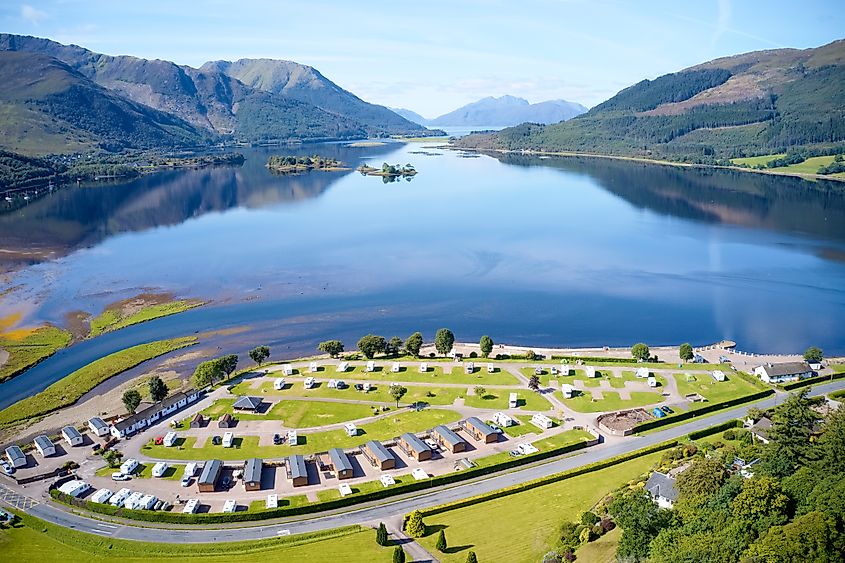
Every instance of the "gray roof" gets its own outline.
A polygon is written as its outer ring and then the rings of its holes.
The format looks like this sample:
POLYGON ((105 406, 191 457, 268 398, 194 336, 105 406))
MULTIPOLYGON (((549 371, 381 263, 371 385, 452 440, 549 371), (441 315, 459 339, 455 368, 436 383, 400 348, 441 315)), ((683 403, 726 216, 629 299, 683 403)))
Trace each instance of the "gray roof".
POLYGON ((53 448, 54 445, 50 439, 45 435, 39 435, 34 439, 34 443, 42 448, 40 449, 53 448))
POLYGON ((473 427, 486 436, 488 435, 495 434, 495 431, 488 425, 476 417, 473 416, 466 419, 466 424, 473 427))
POLYGON ((675 484, 675 480, 669 476, 660 472, 654 471, 646 482, 645 488, 654 498, 661 497, 674 502, 677 498, 678 494, 675 484))
POLYGON ((353 468, 346 453, 341 448, 331 448, 328 452, 334 468, 336 472, 353 470, 353 468))
POLYGON ((444 425, 439 425, 434 428, 433 432, 437 433, 443 440, 454 446, 465 441, 444 425))
POLYGON ((131 426, 139 420, 143 420, 162 410, 169 408, 183 399, 187 400, 187 396, 198 393, 193 389, 189 389, 184 392, 178 392, 133 414, 120 421, 112 423, 114 427, 119 430, 123 430, 131 426))
POLYGON ((261 478, 263 466, 263 460, 259 458, 251 458, 246 461, 243 476, 243 481, 250 483, 261 483, 261 478))
POLYGON ((430 451, 430 447, 413 433, 406 433, 402 434, 401 438, 405 443, 410 448, 416 453, 422 453, 426 451, 430 451))
POLYGON ((367 449, 379 460, 377 461, 383 462, 393 458, 392 454, 379 441, 371 440, 366 443, 367 449))
POLYGON ((754 423, 751 427, 751 432, 758 435, 763 437, 764 439, 768 439, 768 431, 772 428, 772 423, 770 419, 766 417, 762 417, 761 419, 754 423))
POLYGON ((764 364, 763 366, 767 374, 771 377, 775 377, 795 375, 805 373, 812 371, 809 365, 805 362, 784 362, 786 363, 768 364, 764 364))
POLYGON ((63 435, 69 436, 69 439, 81 438, 82 436, 80 432, 76 428, 72 426, 67 426, 62 429, 63 435))
POLYGON ((94 417, 88 420, 89 424, 98 430, 105 429, 109 427, 102 418, 98 417, 94 417))
POLYGON ((241 409, 256 410, 260 406, 263 401, 260 397, 248 396, 242 396, 233 403, 233 408, 237 409, 241 409))
POLYGON ((26 459, 25 455, 20 447, 16 445, 13 445, 6 448, 5 452, 8 458, 12 461, 19 459, 26 459))
POLYGON ((288 457, 288 463, 287 463, 291 479, 295 479, 301 477, 307 477, 307 471, 305 461, 303 455, 294 455, 288 457))
POLYGON ((223 464, 221 460, 215 460, 210 460, 205 463, 200 477, 197 484, 208 484, 215 485, 222 470, 223 464))

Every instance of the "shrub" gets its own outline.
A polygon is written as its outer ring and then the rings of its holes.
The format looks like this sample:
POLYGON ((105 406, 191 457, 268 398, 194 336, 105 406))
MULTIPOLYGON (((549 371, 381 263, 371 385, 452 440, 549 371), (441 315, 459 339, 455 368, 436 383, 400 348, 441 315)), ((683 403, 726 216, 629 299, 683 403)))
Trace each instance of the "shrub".
POLYGON ((418 510, 416 510, 411 513, 406 525, 405 530, 411 537, 420 538, 424 536, 426 532, 426 526, 423 520, 422 513, 418 510))
POLYGON ((543 558, 542 563, 562 563, 562 559, 561 554, 556 551, 551 551, 546 553, 543 558))
POLYGON ((606 533, 614 529, 616 526, 615 522, 609 518, 605 518, 601 520, 600 525, 602 529, 602 533, 606 533))
POLYGON ((405 553, 401 546, 397 545, 394 550, 392 559, 393 563, 405 563, 406 559, 405 553))
POLYGON ((474 551, 469 551, 466 559, 466 563, 478 563, 477 557, 474 551))
POLYGON ((469 355, 470 358, 477 358, 478 356, 478 355, 475 351, 471 351, 469 355))
POLYGON ((729 429, 725 431, 724 431, 722 435, 722 437, 726 440, 731 441, 736 439, 736 430, 734 429, 729 429))
POLYGON ((379 524, 379 525, 376 531, 376 543, 381 546, 387 546, 389 542, 387 529, 383 522, 379 524))
POLYGON ((581 516, 581 524, 587 526, 592 526, 600 520, 597 515, 590 511, 585 511, 581 516))
POLYGON ((445 535, 445 530, 441 529, 438 534, 438 537, 436 543, 436 549, 441 552, 445 552, 447 548, 447 543, 445 535))

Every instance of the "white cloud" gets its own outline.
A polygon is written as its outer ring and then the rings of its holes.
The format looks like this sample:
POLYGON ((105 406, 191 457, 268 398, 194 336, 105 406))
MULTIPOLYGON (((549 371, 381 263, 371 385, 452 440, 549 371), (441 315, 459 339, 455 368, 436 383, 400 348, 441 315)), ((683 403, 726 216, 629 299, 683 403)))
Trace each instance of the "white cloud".
POLYGON ((27 4, 22 4, 20 14, 22 18, 32 24, 37 25, 39 22, 48 17, 48 14, 44 11, 33 7, 27 4))

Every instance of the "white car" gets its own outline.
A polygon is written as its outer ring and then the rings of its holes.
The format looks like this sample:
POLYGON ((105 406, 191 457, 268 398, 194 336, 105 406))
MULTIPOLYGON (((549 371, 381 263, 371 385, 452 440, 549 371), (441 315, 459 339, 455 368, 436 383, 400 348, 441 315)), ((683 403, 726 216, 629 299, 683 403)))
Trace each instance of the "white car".
POLYGON ((185 475, 181 480, 181 486, 183 487, 187 487, 191 484, 192 478, 193 477, 185 475))
POLYGON ((128 475, 124 473, 120 472, 114 472, 111 476, 112 480, 117 481, 126 481, 131 479, 132 478, 128 475))
POLYGON ((2 471, 7 475, 12 475, 15 471, 13 467, 7 463, 5 462, 0 462, 0 468, 2 468, 2 471))

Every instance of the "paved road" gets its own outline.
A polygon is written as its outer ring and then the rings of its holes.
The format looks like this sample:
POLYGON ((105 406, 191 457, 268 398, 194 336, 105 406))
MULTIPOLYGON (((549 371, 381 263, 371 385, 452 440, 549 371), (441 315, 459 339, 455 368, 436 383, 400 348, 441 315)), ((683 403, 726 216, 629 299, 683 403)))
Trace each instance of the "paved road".
MULTIPOLYGON (((420 495, 401 498, 379 505, 367 506, 336 514, 317 515, 297 520, 264 522, 252 527, 233 527, 221 529, 198 528, 188 529, 137 527, 116 522, 103 522, 67 512, 51 504, 35 503, 23 508, 29 514, 57 524, 93 534, 133 540, 180 543, 201 543, 252 540, 321 530, 363 523, 393 520, 412 510, 439 505, 532 480, 551 474, 575 468, 683 436, 691 432, 744 416, 751 405, 745 405, 644 436, 631 437, 623 441, 598 445, 576 455, 502 474, 495 475, 463 484, 434 490, 420 495)), ((816 386, 810 394, 815 396, 845 388, 845 380, 816 386)), ((752 405, 759 408, 769 408, 784 401, 786 394, 780 394, 752 405)))

